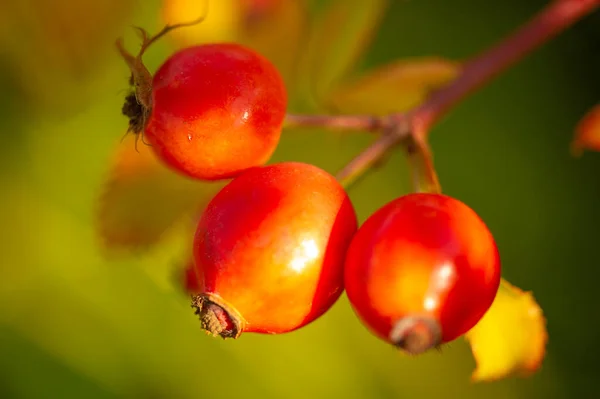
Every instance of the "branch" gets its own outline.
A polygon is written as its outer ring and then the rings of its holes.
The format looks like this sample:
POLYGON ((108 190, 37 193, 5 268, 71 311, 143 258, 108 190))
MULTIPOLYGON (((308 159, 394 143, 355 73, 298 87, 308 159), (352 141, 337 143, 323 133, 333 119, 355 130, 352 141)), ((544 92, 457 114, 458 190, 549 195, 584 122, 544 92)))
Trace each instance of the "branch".
POLYGON ((445 115, 448 110, 469 94, 523 58, 537 48, 554 37, 600 5, 600 0, 554 0, 549 5, 516 31, 498 44, 466 63, 458 77, 446 87, 432 95, 427 102, 413 111, 415 122, 421 130, 427 132, 435 122, 445 115))
POLYGON ((384 130, 388 127, 389 121, 384 119, 368 115, 341 115, 337 116, 323 115, 296 115, 288 114, 285 119, 284 128, 311 127, 319 127, 332 129, 355 130, 376 132, 384 130))
MULTIPOLYGON (((427 153, 422 155, 430 159, 426 138, 432 126, 438 121, 454 106, 467 96, 549 40, 600 6, 600 0, 554 0, 535 16, 509 36, 485 52, 465 63, 458 77, 449 84, 433 94, 421 105, 405 113, 393 114, 379 118, 371 116, 309 116, 289 115, 286 121, 286 127, 320 127, 382 132, 381 136, 343 168, 338 174, 338 179, 346 184, 350 183, 379 161, 393 148, 402 142, 411 142, 407 138, 413 137, 412 142, 418 141, 427 153)), ((424 175, 435 176, 435 172, 431 171, 424 175)), ((428 162, 429 166, 433 169, 433 162, 428 162)), ((436 186, 438 182, 430 182, 436 186)))

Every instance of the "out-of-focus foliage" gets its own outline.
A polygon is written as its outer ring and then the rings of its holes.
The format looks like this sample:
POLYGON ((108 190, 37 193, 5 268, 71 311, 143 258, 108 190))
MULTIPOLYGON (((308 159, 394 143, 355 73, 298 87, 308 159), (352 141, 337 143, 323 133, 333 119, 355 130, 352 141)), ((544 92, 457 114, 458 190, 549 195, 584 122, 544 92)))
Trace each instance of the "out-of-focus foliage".
POLYGON ((311 31, 308 36, 307 46, 305 50, 306 64, 303 82, 306 87, 312 90, 307 92, 314 95, 318 101, 331 90, 354 66, 367 49, 380 23, 389 4, 389 0, 374 0, 370 1, 354 0, 332 1, 315 16, 311 31))
POLYGON ((265 0, 225 0, 221 1, 195 0, 168 0, 162 1, 161 24, 173 24, 183 20, 189 20, 191 15, 202 15, 207 8, 209 13, 202 23, 191 28, 178 30, 171 33, 168 38, 177 48, 205 43, 234 41, 253 48, 271 60, 281 73, 288 88, 294 88, 297 84, 299 51, 307 29, 307 7, 304 1, 265 0))
POLYGON ((113 166, 102 189, 98 206, 98 230, 105 246, 108 250, 123 249, 144 249, 151 245, 156 244, 170 227, 184 216, 191 221, 195 220, 211 196, 215 194, 222 183, 200 183, 182 176, 169 169, 159 161, 150 147, 139 142, 135 144, 135 136, 131 136, 118 146, 116 157, 112 162, 113 166))
POLYGON ((132 0, 112 0, 75 2, 68 0, 24 0, 14 1, 8 0, 0 3, 0 53, 0 65, 5 65, 6 71, 14 78, 29 100, 54 112, 68 113, 74 107, 81 109, 82 105, 93 103, 96 92, 102 89, 102 78, 101 69, 106 67, 106 59, 112 55, 114 38, 132 17, 136 2, 132 0))
MULTIPOLYGON (((581 398, 593 392, 599 370, 596 327, 597 232, 600 160, 592 155, 576 162, 565 151, 572 127, 583 112, 597 101, 597 40, 589 38, 597 19, 592 18, 535 54, 458 107, 431 135, 436 164, 444 190, 471 205, 489 225, 500 247, 505 277, 523 289, 533 291, 548 320, 550 343, 542 369, 528 379, 506 379, 488 384, 472 384, 468 377, 476 366, 469 348, 461 339, 438 352, 415 358, 402 356, 375 338, 357 321, 344 297, 327 315, 300 331, 280 336, 246 335, 236 342, 216 340, 202 334, 181 286, 191 241, 188 219, 166 224, 161 216, 149 223, 159 242, 134 256, 106 259, 98 235, 98 201, 118 155, 132 140, 119 144, 127 122, 120 112, 129 71, 111 47, 118 35, 128 34, 127 44, 135 47, 127 25, 138 25, 155 32, 164 24, 161 1, 119 3, 106 20, 99 9, 117 3, 84 1, 59 8, 61 3, 29 0, 19 7, 16 2, 0 2, 2 45, 0 53, 0 115, 3 227, 0 237, 0 396, 10 398, 202 398, 256 397, 271 398, 394 398, 403 397, 496 398, 581 398), (52 13, 83 20, 82 25, 103 26, 94 45, 82 47, 89 55, 91 73, 75 74, 63 52, 48 49, 35 67, 46 72, 29 81, 24 55, 35 58, 31 29, 17 21, 44 19, 47 24, 63 20, 52 13), (48 115, 48 109, 59 109, 65 118, 59 122, 48 115)), ((310 99, 351 80, 346 74, 357 76, 400 59, 437 56, 447 60, 464 59, 493 42, 546 3, 513 1, 485 3, 473 0, 435 1, 429 2, 390 1, 384 12, 363 15, 377 17, 381 24, 364 30, 375 39, 352 70, 325 64, 349 50, 352 32, 342 38, 340 53, 325 51, 316 58, 324 73, 321 84, 310 83, 307 50, 313 42, 304 22, 283 24, 300 39, 289 38, 289 51, 275 50, 272 56, 292 57, 296 44, 303 59, 287 63, 298 67, 295 94, 290 109, 296 113, 310 108, 325 113, 310 99)), ((358 134, 336 137, 318 130, 286 132, 273 161, 292 160, 311 162, 334 172, 369 142, 371 136, 358 134)), ((361 220, 389 200, 410 190, 409 173, 400 153, 350 191, 361 220)), ((118 226, 128 226, 161 202, 162 195, 180 184, 167 182, 146 186, 141 203, 126 191, 114 191, 132 205, 118 209, 118 226)), ((222 17, 215 16, 213 39, 240 40, 238 22, 224 23, 237 10, 224 8, 222 17)), ((153 69, 178 46, 173 38, 157 43, 144 58, 153 69)), ((55 46, 64 46, 84 33, 74 23, 55 46)), ((327 12, 333 1, 311 1, 301 6, 313 12, 327 12)), ((286 33, 264 29, 284 49, 286 33)), ((334 25, 322 35, 332 39, 343 25, 334 25)), ((198 194, 182 182, 191 199, 198 194)), ((215 10, 229 2, 213 0, 215 10)), ((189 204, 185 198, 170 204, 189 204)))
POLYGON ((432 57, 414 59, 402 59, 370 71, 366 75, 340 86, 330 94, 327 102, 337 109, 350 113, 382 115, 406 110, 423 102, 427 96, 447 83, 455 77, 460 70, 460 66, 458 62, 432 57))

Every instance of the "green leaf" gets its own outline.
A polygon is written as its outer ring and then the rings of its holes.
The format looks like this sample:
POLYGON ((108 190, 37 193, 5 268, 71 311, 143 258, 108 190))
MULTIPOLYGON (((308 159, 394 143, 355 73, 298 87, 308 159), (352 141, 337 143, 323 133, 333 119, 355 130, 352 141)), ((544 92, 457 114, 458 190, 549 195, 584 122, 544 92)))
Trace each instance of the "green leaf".
POLYGON ((187 215, 192 218, 197 216, 223 183, 205 183, 183 177, 164 166, 155 156, 150 147, 139 143, 137 152, 131 135, 118 149, 107 179, 102 189, 97 212, 97 229, 106 249, 113 250, 141 250, 157 243, 174 223, 187 215))
POLYGON ((318 100, 328 93, 331 88, 344 76, 348 73, 370 44, 373 35, 379 25, 388 4, 388 0, 335 0, 318 16, 312 29, 306 55, 306 80, 305 89, 309 95, 316 95, 318 100))
POLYGON ((328 97, 327 104, 346 113, 365 113, 379 115, 406 110, 423 102, 430 93, 444 85, 456 77, 460 69, 459 63, 435 57, 423 57, 425 58, 404 59, 373 69, 360 77, 337 87, 328 97))

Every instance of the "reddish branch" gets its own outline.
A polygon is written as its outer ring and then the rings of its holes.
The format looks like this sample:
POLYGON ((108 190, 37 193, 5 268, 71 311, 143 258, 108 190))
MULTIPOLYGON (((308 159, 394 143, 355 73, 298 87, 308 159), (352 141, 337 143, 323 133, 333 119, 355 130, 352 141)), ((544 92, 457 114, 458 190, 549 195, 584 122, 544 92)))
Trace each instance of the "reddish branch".
POLYGON ((344 129, 379 132, 386 129, 393 122, 388 118, 383 118, 367 115, 339 115, 335 116, 323 115, 302 115, 288 114, 285 121, 285 127, 324 127, 334 129, 344 129))
MULTIPOLYGON (((348 184, 382 158, 393 148, 403 141, 409 144, 418 143, 418 147, 426 151, 421 156, 430 158, 426 138, 433 124, 442 118, 448 111, 465 97, 521 59, 526 55, 570 26, 584 16, 590 13, 600 5, 600 0, 554 0, 534 17, 498 44, 464 64, 459 76, 449 84, 435 93, 423 104, 405 113, 394 114, 379 118, 371 116, 346 116, 288 115, 287 126, 323 127, 382 132, 381 136, 371 145, 344 167, 338 174, 338 178, 344 183, 348 184)), ((436 179, 434 170, 430 170, 426 174, 436 179)), ((429 158, 425 165, 433 165, 429 158)), ((414 147, 408 144, 407 148, 414 147)))

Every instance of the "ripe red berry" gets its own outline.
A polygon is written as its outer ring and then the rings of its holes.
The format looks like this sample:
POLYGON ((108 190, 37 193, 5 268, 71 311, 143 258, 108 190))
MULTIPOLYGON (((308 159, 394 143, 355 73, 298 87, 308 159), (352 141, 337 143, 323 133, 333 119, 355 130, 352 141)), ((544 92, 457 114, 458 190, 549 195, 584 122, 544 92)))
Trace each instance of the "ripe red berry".
POLYGON ((187 265, 183 272, 183 274, 181 277, 183 288, 186 293, 193 294, 198 293, 200 289, 199 286, 197 273, 192 259, 187 265))
POLYGON ((348 245, 357 228, 357 222, 353 206, 341 185, 328 173, 314 166, 301 163, 288 162, 250 169, 233 180, 216 195, 206 208, 198 224, 194 244, 194 257, 201 294, 193 297, 193 304, 204 328, 210 333, 224 337, 238 337, 243 331, 262 333, 284 333, 300 328, 322 315, 336 302, 343 290, 343 266, 348 245))
POLYGON ((500 284, 500 258, 494 239, 485 224, 471 208, 456 199, 441 194, 411 194, 396 199, 378 210, 361 226, 351 243, 346 260, 345 273, 346 292, 356 313, 374 334, 412 354, 422 353, 443 343, 454 340, 472 328, 491 306, 500 284))
POLYGON ((192 178, 214 180, 234 177, 246 169, 265 164, 270 158, 278 144, 287 107, 287 95, 282 78, 270 61, 254 51, 241 45, 225 43, 199 45, 183 49, 170 56, 152 77, 141 61, 142 52, 165 31, 151 39, 145 38, 142 49, 137 57, 131 56, 118 44, 122 54, 132 68, 135 91, 127 97, 123 111, 130 119, 130 131, 143 135, 161 160, 173 169, 192 178))

